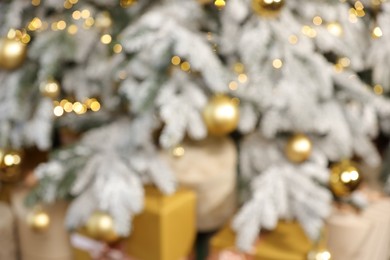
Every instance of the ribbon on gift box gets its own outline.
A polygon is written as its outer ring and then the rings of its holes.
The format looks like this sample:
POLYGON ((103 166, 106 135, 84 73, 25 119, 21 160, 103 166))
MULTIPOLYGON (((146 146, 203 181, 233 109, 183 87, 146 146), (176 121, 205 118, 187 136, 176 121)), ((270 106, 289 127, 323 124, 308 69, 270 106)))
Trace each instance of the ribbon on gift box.
POLYGON ((116 248, 111 247, 103 243, 81 235, 76 233, 71 235, 71 243, 73 247, 77 249, 82 250, 89 253, 93 260, 136 260, 127 256, 120 250, 116 248))

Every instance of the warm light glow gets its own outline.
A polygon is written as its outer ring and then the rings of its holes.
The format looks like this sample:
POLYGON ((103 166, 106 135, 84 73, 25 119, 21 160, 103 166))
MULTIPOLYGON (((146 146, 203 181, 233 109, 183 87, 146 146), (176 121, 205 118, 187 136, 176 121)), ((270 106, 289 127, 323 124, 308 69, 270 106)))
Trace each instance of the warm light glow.
POLYGON ((321 17, 319 16, 315 16, 313 19, 313 24, 318 26, 322 24, 323 21, 321 17))
POLYGON ((42 212, 38 213, 37 214, 35 217, 35 222, 36 226, 41 227, 48 226, 50 222, 50 218, 49 217, 46 213, 42 212))
POLYGON ((232 90, 233 90, 233 91, 238 89, 238 83, 235 81, 231 81, 229 84, 229 89, 232 90))
POLYGON ((63 106, 63 108, 65 111, 65 112, 69 113, 73 111, 73 104, 71 102, 67 101, 63 106))
POLYGON ((107 34, 105 34, 101 36, 101 41, 103 44, 107 44, 111 43, 112 39, 111 35, 107 34))
POLYGON ((282 60, 278 59, 274 59, 272 63, 272 64, 275 69, 279 69, 282 68, 283 64, 282 60))
POLYGON ((173 56, 171 60, 171 63, 176 66, 180 64, 181 62, 181 58, 178 56, 173 56))
POLYGON ((378 95, 382 95, 384 91, 383 87, 379 84, 376 84, 374 87, 374 93, 378 95))
POLYGON ((219 9, 221 9, 225 7, 226 6, 226 2, 223 0, 215 0, 214 5, 219 9))
POLYGON ((373 38, 379 38, 383 36, 383 34, 382 29, 378 26, 377 26, 373 29, 372 34, 373 38))
POLYGON ((69 34, 73 35, 77 33, 78 32, 78 28, 77 25, 73 24, 69 26, 67 30, 69 34))
POLYGON ((248 79, 247 75, 245 74, 239 74, 238 77, 238 81, 241 83, 246 83, 248 79))
POLYGON ((101 108, 101 106, 99 102, 95 100, 96 101, 93 101, 90 105, 90 109, 95 112, 99 111, 101 108))
POLYGON ((41 2, 40 0, 32 0, 31 3, 33 6, 39 6, 41 2))
POLYGON ((87 9, 85 9, 81 11, 81 16, 84 20, 85 19, 89 18, 91 14, 89 10, 87 9))
POLYGON ((185 151, 184 147, 180 146, 176 146, 178 147, 173 148, 172 153, 174 157, 179 157, 177 158, 184 156, 185 152, 185 151))
POLYGON ((40 29, 42 26, 42 22, 38 17, 34 17, 36 18, 32 19, 28 26, 28 28, 30 31, 34 31, 40 29))
POLYGON ((190 71, 191 67, 190 63, 186 61, 185 63, 184 61, 181 65, 181 69, 186 72, 190 71))
POLYGON ((10 154, 6 154, 8 155, 5 155, 3 161, 4 159, 4 163, 6 166, 10 166, 14 165, 14 156, 10 154))
POLYGON ((332 22, 327 25, 327 30, 333 35, 339 37, 343 34, 343 29, 339 23, 335 22, 332 22))
POLYGON ((236 73, 240 73, 239 74, 244 72, 245 70, 244 64, 240 63, 235 63, 234 66, 234 70, 236 73))
POLYGON ((316 30, 311 27, 307 25, 306 25, 302 27, 302 33, 307 36, 311 38, 315 38, 317 35, 317 34, 316 30))
POLYGON ((349 58, 345 57, 341 58, 338 60, 338 62, 341 66, 345 68, 345 67, 349 67, 351 62, 349 58))
POLYGON ((63 107, 59 106, 56 106, 53 111, 54 115, 58 117, 62 116, 64 114, 64 110, 63 107))
POLYGON ((77 10, 73 12, 72 15, 73 19, 78 20, 81 18, 81 12, 78 10, 77 10))
POLYGON ((92 27, 94 25, 95 21, 93 17, 89 17, 85 20, 84 24, 87 28, 92 27))
POLYGON ((64 30, 66 27, 66 22, 62 20, 58 21, 56 26, 58 30, 64 30))
POLYGON ((122 48, 123 49, 121 44, 116 44, 113 46, 113 50, 115 54, 116 52, 118 54, 122 52, 122 48))
POLYGON ((294 45, 298 43, 298 37, 295 35, 290 35, 288 39, 289 42, 294 45))

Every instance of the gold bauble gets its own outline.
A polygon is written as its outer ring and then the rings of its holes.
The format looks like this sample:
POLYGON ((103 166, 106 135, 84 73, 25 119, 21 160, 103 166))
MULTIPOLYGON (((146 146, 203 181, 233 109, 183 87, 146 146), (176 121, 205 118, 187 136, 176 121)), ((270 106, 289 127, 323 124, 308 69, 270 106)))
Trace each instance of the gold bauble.
POLYGON ((355 189, 357 189, 362 180, 362 177, 358 169, 350 160, 345 160, 336 164, 331 167, 330 184, 330 188, 336 197, 342 197, 350 195, 355 189))
POLYGON ((42 232, 47 230, 50 226, 50 216, 44 211, 40 209, 38 210, 34 210, 28 214, 27 219, 27 223, 29 226, 31 228, 35 231, 42 232))
POLYGON ((124 8, 127 8, 132 6, 138 1, 136 0, 120 0, 120 6, 124 8))
POLYGON ((261 16, 266 17, 274 17, 280 14, 281 11, 285 4, 285 0, 252 0, 252 7, 255 12, 261 16))
POLYGON ((48 79, 40 84, 40 91, 42 95, 53 99, 59 98, 58 97, 60 93, 60 86, 58 82, 56 80, 52 79, 48 79))
POLYGON ((330 260, 332 259, 331 254, 328 250, 314 250, 308 253, 307 260, 330 260))
POLYGON ((117 240, 119 238, 115 231, 114 222, 114 221, 110 215, 106 213, 102 212, 96 212, 91 215, 86 224, 86 229, 87 235, 94 239, 100 240, 106 242, 113 242, 117 240))
POLYGON ((10 149, 0 149, 0 181, 6 182, 10 182, 18 180, 20 176, 21 170, 20 165, 22 161, 22 153, 18 151, 10 149))
POLYGON ((15 39, 1 38, 0 39, 0 69, 12 70, 17 68, 21 66, 24 62, 26 57, 27 51, 27 45, 15 39))
POLYGON ((297 163, 301 163, 305 161, 311 156, 312 150, 312 143, 311 141, 306 135, 302 134, 295 134, 289 139, 285 148, 285 154, 288 159, 292 162, 297 163))
POLYGON ((229 97, 224 95, 215 95, 209 102, 206 106, 203 112, 203 117, 209 133, 213 135, 220 136, 228 134, 232 132, 237 128, 239 120, 239 104, 238 99, 229 97))

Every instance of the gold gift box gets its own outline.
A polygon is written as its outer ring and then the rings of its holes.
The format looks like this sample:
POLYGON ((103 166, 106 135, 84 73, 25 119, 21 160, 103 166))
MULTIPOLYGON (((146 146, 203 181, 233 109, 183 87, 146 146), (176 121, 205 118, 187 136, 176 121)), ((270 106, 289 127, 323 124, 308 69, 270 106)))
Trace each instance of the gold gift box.
POLYGON ((255 244, 253 250, 250 254, 241 252, 235 247, 236 237, 234 232, 229 225, 224 228, 211 239, 210 246, 211 253, 208 260, 215 260, 224 259, 228 256, 232 259, 255 260, 307 260, 307 254, 313 246, 298 223, 296 222, 287 222, 281 221, 275 230, 260 235, 258 240, 255 244))
MULTIPOLYGON (((179 189, 175 194, 168 196, 164 195, 154 187, 145 187, 145 204, 144 211, 133 219, 133 229, 129 238, 126 238, 119 242, 120 247, 124 254, 135 260, 181 260, 191 253, 196 237, 196 197, 195 193, 187 189, 179 189)), ((75 260, 88 260, 92 259, 89 253, 75 248, 74 254, 75 260)))

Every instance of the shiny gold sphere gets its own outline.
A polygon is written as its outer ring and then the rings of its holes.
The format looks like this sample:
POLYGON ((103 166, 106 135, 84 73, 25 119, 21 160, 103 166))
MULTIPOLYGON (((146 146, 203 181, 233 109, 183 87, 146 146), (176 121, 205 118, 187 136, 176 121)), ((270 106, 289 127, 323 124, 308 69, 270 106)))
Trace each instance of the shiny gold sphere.
POLYGON ((105 213, 101 212, 96 212, 91 215, 86 224, 86 229, 87 233, 91 238, 99 240, 106 242, 113 242, 117 240, 119 238, 115 231, 114 222, 114 221, 111 216, 105 213))
POLYGON ((136 0, 120 0, 120 6, 124 8, 127 8, 132 6, 138 1, 136 0))
POLYGON ((0 149, 0 181, 7 182, 12 182, 18 180, 21 174, 21 167, 20 167, 22 160, 22 153, 18 151, 10 149, 0 149))
POLYGON ((332 259, 331 254, 328 250, 314 250, 310 252, 309 253, 307 259, 308 260, 330 260, 332 259))
POLYGON ((19 68, 24 62, 26 57, 27 51, 27 45, 17 40, 13 39, 4 38, 0 38, 0 69, 12 70, 15 69, 19 68))
POLYGON ((292 162, 297 163, 301 163, 305 161, 311 156, 312 150, 312 143, 311 141, 306 135, 302 134, 296 134, 289 138, 286 146, 285 147, 285 154, 288 159, 292 162))
POLYGON ((285 4, 285 0, 252 0, 252 7, 255 12, 259 15, 265 17, 274 17, 279 15, 281 11, 285 4))
POLYGON ((362 177, 358 169, 351 161, 346 160, 335 164, 331 167, 330 184, 330 188, 336 197, 342 197, 350 195, 353 191, 357 189, 362 180, 362 177))
POLYGON ((32 212, 28 214, 27 220, 27 224, 35 231, 42 232, 47 230, 50 226, 50 218, 48 214, 45 211, 41 210, 33 210, 32 212))
POLYGON ((52 79, 48 79, 40 84, 40 91, 42 95, 50 98, 55 99, 60 95, 60 86, 58 82, 56 80, 52 79))
POLYGON ((215 95, 209 102, 206 106, 203 112, 203 117, 209 133, 213 135, 220 136, 228 134, 232 132, 237 128, 239 120, 239 103, 238 99, 233 98, 223 95, 215 95))

